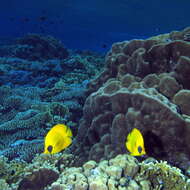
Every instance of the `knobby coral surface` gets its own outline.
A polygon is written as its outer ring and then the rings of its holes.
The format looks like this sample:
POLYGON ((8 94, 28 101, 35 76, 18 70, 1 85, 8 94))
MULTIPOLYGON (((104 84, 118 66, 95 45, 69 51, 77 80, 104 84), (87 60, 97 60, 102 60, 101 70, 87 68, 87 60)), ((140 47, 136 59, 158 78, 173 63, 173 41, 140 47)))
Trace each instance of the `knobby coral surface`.
MULTIPOLYGON (((16 172, 15 177, 10 178, 9 164, 3 164, 2 168, 9 171, 8 175, 2 170, 2 188, 22 190, 28 188, 32 190, 37 188, 47 190, 66 190, 70 189, 79 190, 127 190, 149 189, 156 190, 168 190, 172 189, 179 190, 183 189, 190 190, 189 181, 179 169, 168 165, 166 161, 173 165, 177 166, 184 170, 186 175, 189 175, 190 157, 190 146, 189 142, 190 136, 190 96, 189 73, 190 53, 189 28, 182 31, 158 36, 145 40, 134 40, 115 43, 106 55, 105 68, 100 75, 89 84, 83 81, 83 90, 88 86, 87 98, 83 109, 83 115, 72 145, 68 151, 72 156, 58 155, 42 155, 33 160, 33 163, 28 166, 24 163, 16 172), (127 151, 125 145, 127 134, 134 128, 138 128, 143 134, 148 159, 140 163, 135 158, 125 154, 127 151), (149 157, 165 161, 157 161, 149 157)), ((1 150, 6 149, 5 155, 9 155, 9 147, 15 147, 10 149, 18 151, 17 147, 36 153, 32 148, 33 144, 31 140, 43 135, 45 130, 53 121, 62 121, 67 109, 81 111, 81 98, 85 96, 84 92, 75 85, 70 87, 64 84, 66 80, 69 84, 81 81, 80 76, 84 77, 79 71, 84 69, 90 73, 93 71, 93 65, 83 64, 82 58, 73 59, 66 59, 59 62, 59 68, 54 71, 60 74, 60 69, 78 66, 76 73, 67 73, 64 78, 53 82, 43 90, 35 89, 40 92, 35 93, 29 98, 32 106, 22 99, 18 90, 13 89, 16 95, 6 85, 0 88, 2 96, 0 109, 1 113, 0 134, 2 134, 1 150), (70 102, 72 98, 76 99, 76 104, 70 102), (25 142, 29 136, 30 145, 25 142), (60 101, 64 101, 66 106, 62 105, 60 101), (35 102, 31 101, 35 94, 35 102), (73 86, 76 91, 71 91, 73 86)), ((46 62, 48 68, 55 64, 52 60, 46 62)), ((1 73, 5 73, 9 70, 7 65, 1 73)), ((8 162, 2 158, 2 163, 8 162)), ((24 152, 30 157, 28 151, 24 152)))
MULTIPOLYGON (((83 117, 81 121, 75 143, 72 145, 72 149, 80 158, 79 163, 87 159, 100 160, 113 157, 115 155, 126 152, 125 142, 127 134, 135 127, 141 130, 145 140, 145 147, 147 150, 147 155, 166 160, 184 169, 188 168, 190 164, 189 153, 190 153, 189 142, 190 137, 189 128, 189 114, 190 106, 189 101, 190 95, 190 91, 188 79, 190 52, 190 42, 180 37, 173 37, 179 33, 172 32, 172 33, 155 37, 145 40, 138 40, 126 41, 113 44, 111 49, 106 56, 106 66, 103 72, 94 80, 89 85, 89 96, 86 101, 83 110, 83 117)), ((190 31, 186 29, 180 33, 184 36, 190 31)))
MULTIPOLYGON (((2 177, 0 187, 6 190, 25 190, 27 189, 34 190, 84 190, 156 190, 160 189, 167 190, 189 190, 190 186, 190 181, 182 173, 179 169, 172 167, 163 161, 159 162, 154 159, 147 159, 142 162, 140 162, 135 158, 126 154, 115 156, 117 157, 107 160, 103 160, 100 162, 95 162, 94 160, 90 160, 79 167, 74 167, 72 163, 74 158, 72 155, 66 154, 60 154, 51 156, 38 155, 31 164, 20 165, 20 168, 12 163, 12 168, 6 168, 8 172, 12 170, 16 173, 15 177, 11 177, 4 173, 0 170, 2 177)), ((5 160, 4 162, 0 163, 4 170, 8 165, 5 160)))

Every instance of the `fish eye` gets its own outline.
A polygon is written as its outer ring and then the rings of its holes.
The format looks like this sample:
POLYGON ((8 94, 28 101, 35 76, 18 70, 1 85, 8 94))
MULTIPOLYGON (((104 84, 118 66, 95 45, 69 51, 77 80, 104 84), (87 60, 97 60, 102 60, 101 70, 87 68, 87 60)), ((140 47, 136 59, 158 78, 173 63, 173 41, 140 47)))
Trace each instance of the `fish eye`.
POLYGON ((47 149, 50 153, 52 152, 53 148, 52 144, 51 146, 50 144, 47 149))
POLYGON ((142 151, 142 147, 140 146, 138 146, 138 152, 141 153, 142 151))

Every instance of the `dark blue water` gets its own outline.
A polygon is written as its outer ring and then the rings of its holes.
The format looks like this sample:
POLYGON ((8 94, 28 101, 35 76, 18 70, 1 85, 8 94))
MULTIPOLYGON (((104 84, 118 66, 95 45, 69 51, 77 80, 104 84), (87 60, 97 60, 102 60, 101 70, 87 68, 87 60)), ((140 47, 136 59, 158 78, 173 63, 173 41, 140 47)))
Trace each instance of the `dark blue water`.
POLYGON ((34 33, 49 34, 62 40, 66 47, 71 48, 88 49, 92 50, 105 51, 110 48, 110 47, 113 42, 127 40, 137 38, 146 38, 153 35, 169 32, 173 30, 180 30, 190 25, 190 2, 187 0, 120 0, 77 0, 33 0, 29 1, 23 0, 9 0, 1 2, 0 11, 0 38, 4 40, 25 35, 27 33, 34 33))

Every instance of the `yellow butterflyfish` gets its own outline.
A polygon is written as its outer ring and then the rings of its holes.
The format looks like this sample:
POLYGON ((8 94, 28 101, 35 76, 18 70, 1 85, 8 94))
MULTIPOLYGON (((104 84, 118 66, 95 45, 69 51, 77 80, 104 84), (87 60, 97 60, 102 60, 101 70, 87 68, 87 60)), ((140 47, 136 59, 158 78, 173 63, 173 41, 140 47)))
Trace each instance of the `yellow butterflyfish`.
POLYGON ((72 142, 72 133, 71 129, 67 126, 63 124, 58 124, 54 126, 53 126, 47 134, 45 138, 44 147, 44 154, 54 154, 59 152, 63 150, 69 146, 72 142))
POLYGON ((127 137, 126 144, 126 148, 129 150, 130 154, 130 155, 135 156, 141 156, 146 154, 144 146, 144 141, 143 137, 141 133, 138 129, 134 128, 128 135, 127 137))

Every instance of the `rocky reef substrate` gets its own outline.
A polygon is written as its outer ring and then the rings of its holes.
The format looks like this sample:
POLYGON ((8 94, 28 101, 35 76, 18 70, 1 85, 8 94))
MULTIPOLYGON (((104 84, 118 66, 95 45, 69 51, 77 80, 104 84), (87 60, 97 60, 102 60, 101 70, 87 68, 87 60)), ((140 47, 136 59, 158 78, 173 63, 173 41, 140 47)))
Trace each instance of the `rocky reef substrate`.
POLYGON ((4 190, 72 190, 144 190, 190 190, 190 179, 183 175, 180 169, 170 166, 164 161, 158 161, 152 158, 147 159, 140 163, 136 158, 126 154, 116 156, 116 157, 109 160, 102 160, 100 163, 93 160, 90 160, 79 167, 73 167, 73 155, 65 154, 59 154, 51 156, 45 155, 40 155, 35 158, 31 164, 21 163, 17 164, 14 162, 6 163, 6 159, 0 162, 1 170, 6 168, 7 172, 3 174, 3 178, 0 181, 0 188, 4 190), (14 172, 14 176, 9 174, 14 172))

